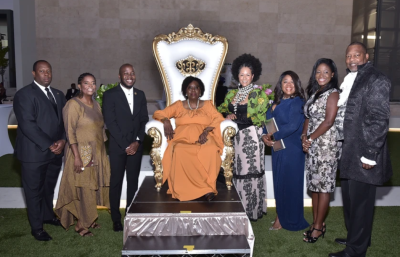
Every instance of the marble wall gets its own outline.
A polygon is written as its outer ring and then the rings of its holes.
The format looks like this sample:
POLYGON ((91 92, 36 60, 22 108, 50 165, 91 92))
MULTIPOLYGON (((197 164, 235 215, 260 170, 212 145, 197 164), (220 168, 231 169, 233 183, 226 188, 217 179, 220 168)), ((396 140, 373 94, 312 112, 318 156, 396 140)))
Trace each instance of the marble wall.
POLYGON ((121 64, 128 62, 135 66, 137 75, 137 87, 144 90, 149 101, 162 98, 162 83, 152 53, 152 39, 159 34, 167 34, 186 26, 190 23, 206 32, 225 36, 229 42, 229 50, 226 61, 231 63, 234 58, 243 53, 250 53, 258 57, 263 64, 263 72, 259 82, 275 84, 280 74, 284 71, 290 69, 298 73, 305 87, 315 61, 320 57, 332 58, 338 66, 340 79, 344 77, 345 70, 344 59, 346 46, 350 44, 353 0, 173 0, 36 0, 36 30, 37 58, 49 60, 53 67, 53 85, 65 92, 71 83, 76 81, 79 74, 87 71, 92 73, 97 77, 98 83, 118 82, 118 69, 121 64))

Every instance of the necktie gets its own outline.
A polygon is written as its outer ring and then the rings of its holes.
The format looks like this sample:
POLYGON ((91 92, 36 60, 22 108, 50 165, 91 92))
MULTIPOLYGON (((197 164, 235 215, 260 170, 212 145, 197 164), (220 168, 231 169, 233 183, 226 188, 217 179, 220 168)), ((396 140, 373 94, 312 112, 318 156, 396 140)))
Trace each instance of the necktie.
POLYGON ((53 96, 48 88, 45 88, 45 89, 47 93, 48 98, 52 104, 55 111, 58 116, 57 106, 56 102, 53 96))

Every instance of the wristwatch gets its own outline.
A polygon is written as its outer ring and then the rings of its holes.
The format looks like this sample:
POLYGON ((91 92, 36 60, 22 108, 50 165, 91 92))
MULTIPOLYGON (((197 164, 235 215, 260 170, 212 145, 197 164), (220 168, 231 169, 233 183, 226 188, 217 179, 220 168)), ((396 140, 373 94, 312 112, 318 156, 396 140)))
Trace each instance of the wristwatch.
POLYGON ((313 140, 310 136, 311 135, 307 136, 307 140, 310 142, 314 141, 313 140))

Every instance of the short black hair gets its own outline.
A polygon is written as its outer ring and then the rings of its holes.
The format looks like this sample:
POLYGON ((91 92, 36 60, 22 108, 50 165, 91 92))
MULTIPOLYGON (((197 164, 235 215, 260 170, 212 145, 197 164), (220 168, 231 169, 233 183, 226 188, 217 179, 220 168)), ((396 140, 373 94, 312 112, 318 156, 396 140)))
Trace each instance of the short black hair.
POLYGON ((347 48, 353 45, 360 45, 363 49, 366 54, 367 52, 367 46, 366 48, 365 44, 362 43, 357 41, 353 41, 355 42, 350 43, 347 48))
POLYGON ((37 60, 33 65, 33 71, 36 71, 37 64, 42 62, 47 63, 50 67, 51 68, 52 68, 49 62, 45 60, 37 60))
POLYGON ((122 69, 127 66, 132 67, 132 68, 135 72, 133 65, 132 65, 128 63, 124 63, 126 64, 121 65, 119 69, 119 74, 121 74, 122 69))
POLYGON ((304 89, 302 88, 300 79, 298 75, 294 72, 290 70, 283 72, 280 76, 274 90, 274 104, 279 105, 284 94, 284 93, 282 89, 282 80, 283 80, 285 76, 289 75, 292 79, 294 83, 295 93, 291 96, 293 96, 293 98, 298 96, 303 99, 305 98, 304 89))
POLYGON ((204 82, 203 84, 202 80, 196 77, 190 76, 189 76, 185 78, 182 83, 182 87, 181 91, 186 100, 187 98, 188 100, 187 94, 186 96, 186 91, 188 87, 191 82, 196 81, 198 84, 200 88, 200 97, 204 95, 205 89, 204 82))
POLYGON ((239 81, 239 75, 240 69, 244 67, 248 67, 251 71, 254 76, 253 78, 253 82, 256 82, 259 78, 261 74, 262 70, 262 65, 258 58, 257 58, 250 54, 246 54, 241 55, 238 57, 233 61, 231 70, 233 77, 236 81, 239 81))

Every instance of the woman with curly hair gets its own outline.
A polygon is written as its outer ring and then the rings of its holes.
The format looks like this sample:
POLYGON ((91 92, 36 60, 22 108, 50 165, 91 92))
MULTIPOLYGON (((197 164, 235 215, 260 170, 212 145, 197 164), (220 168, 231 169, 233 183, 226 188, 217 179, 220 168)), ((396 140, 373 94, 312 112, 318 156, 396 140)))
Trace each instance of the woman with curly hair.
POLYGON ((315 243, 319 237, 323 237, 326 231, 326 227, 324 221, 328 212, 330 197, 330 193, 334 192, 336 180, 336 173, 341 147, 341 143, 337 141, 337 131, 334 125, 338 110, 337 104, 339 98, 338 75, 337 69, 335 64, 331 59, 321 58, 314 65, 307 89, 307 93, 309 98, 304 107, 304 111, 306 118, 301 136, 303 145, 303 150, 307 153, 305 165, 307 186, 308 190, 312 192, 313 222, 309 230, 304 233, 305 237, 303 240, 308 243, 315 243))
MULTIPOLYGON (((303 113, 304 97, 304 92, 298 75, 292 71, 285 71, 281 75, 274 89, 275 96, 273 106, 267 110, 267 119, 274 118, 279 130, 273 134, 273 140, 283 140, 286 148, 275 152, 272 148, 272 160, 273 182, 277 216, 270 230, 278 230, 282 228, 291 231, 297 231, 307 228, 309 225, 304 217, 303 191, 304 189, 304 169, 305 155, 302 148, 301 135, 305 118, 303 113)), ((265 128, 263 140, 267 146, 272 147, 274 143, 272 139, 272 134, 268 134, 265 128)))
POLYGON ((254 221, 262 217, 266 212, 266 204, 265 200, 266 194, 266 190, 264 164, 264 144, 261 137, 263 131, 261 127, 262 121, 258 117, 264 117, 267 110, 268 102, 264 101, 266 92, 261 88, 252 84, 259 79, 262 69, 262 64, 258 59, 249 54, 243 54, 234 60, 232 66, 232 72, 233 78, 239 82, 239 88, 235 90, 231 90, 226 96, 224 102, 218 109, 222 113, 229 119, 237 123, 239 130, 236 135, 234 141, 235 156, 233 173, 233 181, 245 208, 246 213, 250 220, 254 221))

